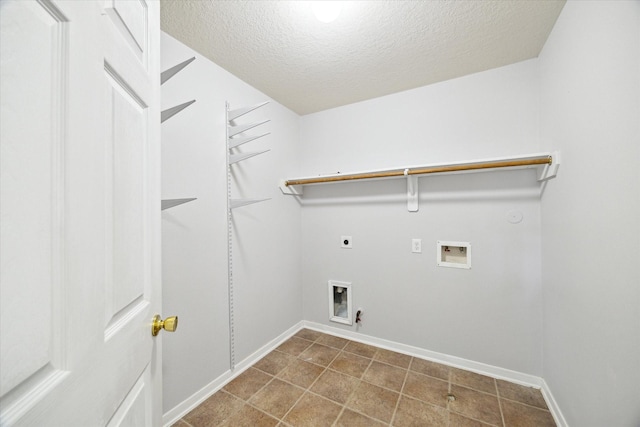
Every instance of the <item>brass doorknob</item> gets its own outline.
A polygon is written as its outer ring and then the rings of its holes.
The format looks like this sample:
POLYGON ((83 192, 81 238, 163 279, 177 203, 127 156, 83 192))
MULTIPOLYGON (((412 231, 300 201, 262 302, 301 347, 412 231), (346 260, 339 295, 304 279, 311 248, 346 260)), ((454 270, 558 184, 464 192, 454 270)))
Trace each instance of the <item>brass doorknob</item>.
POLYGON ((152 323, 152 336, 157 336, 160 330, 163 329, 169 332, 173 332, 177 329, 178 323, 178 316, 173 316, 169 317, 164 320, 161 320, 161 316, 156 314, 153 318, 152 323))

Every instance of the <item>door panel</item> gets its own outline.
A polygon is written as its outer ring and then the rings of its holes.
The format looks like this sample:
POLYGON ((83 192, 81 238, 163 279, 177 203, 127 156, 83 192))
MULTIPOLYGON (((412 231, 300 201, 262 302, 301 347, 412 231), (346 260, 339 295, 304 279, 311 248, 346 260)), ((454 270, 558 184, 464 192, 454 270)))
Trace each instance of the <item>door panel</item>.
POLYGON ((114 415, 107 425, 107 427, 118 426, 129 426, 133 427, 149 425, 148 398, 146 394, 150 373, 148 367, 129 392, 118 409, 116 411, 114 415))
POLYGON ((159 82, 159 3, 138 1, 108 2, 101 1, 1 0, 1 134, 2 142, 0 210, 2 215, 0 344, 2 385, 0 401, 0 424, 42 426, 161 425, 161 403, 160 337, 151 337, 151 318, 160 308, 159 82))
POLYGON ((23 5, 13 3, 3 4, 0 24, 3 29, 1 44, 2 77, 0 84, 2 139, 0 158, 1 163, 0 236, 0 338, 0 398, 12 399, 11 391, 21 384, 34 387, 61 369, 61 353, 64 348, 58 315, 61 292, 60 213, 63 205, 60 172, 62 166, 60 162, 63 122, 63 85, 67 63, 65 34, 61 15, 46 5, 34 2, 23 5), (11 48, 18 44, 23 47, 19 50, 11 48), (13 328, 14 324, 21 324, 22 328, 13 328))
POLYGON ((146 57, 146 53, 148 49, 146 29, 148 28, 148 8, 145 0, 107 0, 105 10, 112 20, 114 26, 129 46, 136 57, 140 60, 141 64, 147 65, 146 57))
POLYGON ((144 296, 144 292, 147 263, 144 257, 145 251, 144 206, 147 198, 144 191, 145 158, 147 146, 147 107, 132 89, 112 72, 106 73, 107 99, 106 119, 107 139, 106 149, 108 185, 107 209, 110 213, 112 226, 107 237, 109 263, 112 268, 108 271, 107 292, 107 320, 111 323, 135 310, 149 298, 144 296))

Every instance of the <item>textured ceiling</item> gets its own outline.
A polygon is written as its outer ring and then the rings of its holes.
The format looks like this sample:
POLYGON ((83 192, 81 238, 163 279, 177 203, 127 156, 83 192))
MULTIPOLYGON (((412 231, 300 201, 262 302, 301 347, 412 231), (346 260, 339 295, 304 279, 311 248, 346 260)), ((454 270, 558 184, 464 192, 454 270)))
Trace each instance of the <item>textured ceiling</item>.
POLYGON ((207 0, 161 0, 162 29, 166 32, 285 106, 302 115, 381 96, 537 57, 541 50, 564 4, 564 0, 513 0, 345 1, 340 15, 332 24, 316 21, 308 1, 229 1, 207 0))

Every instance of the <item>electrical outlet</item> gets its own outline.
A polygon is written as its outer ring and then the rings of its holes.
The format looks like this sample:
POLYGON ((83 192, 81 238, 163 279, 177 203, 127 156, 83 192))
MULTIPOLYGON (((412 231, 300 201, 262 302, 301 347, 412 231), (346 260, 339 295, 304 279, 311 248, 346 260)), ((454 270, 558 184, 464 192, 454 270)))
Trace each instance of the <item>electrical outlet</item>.
POLYGON ((421 245, 421 239, 412 239, 412 253, 420 253, 422 252, 421 245))
POLYGON ((341 248, 345 248, 350 249, 352 248, 352 237, 350 236, 341 236, 341 248))

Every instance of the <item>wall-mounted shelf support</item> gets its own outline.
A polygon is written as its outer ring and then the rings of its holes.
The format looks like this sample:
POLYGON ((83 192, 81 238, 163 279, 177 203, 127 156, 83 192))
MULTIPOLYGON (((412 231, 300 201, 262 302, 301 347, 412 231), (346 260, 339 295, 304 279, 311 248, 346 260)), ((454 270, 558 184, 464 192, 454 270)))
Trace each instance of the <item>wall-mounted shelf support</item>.
POLYGON ((161 114, 161 123, 165 122, 167 120, 183 110, 192 104, 196 102, 195 100, 192 100, 187 102, 171 108, 162 111, 161 114))
POLYGON ((266 136, 270 134, 269 132, 263 134, 254 136, 250 136, 234 138, 229 139, 228 144, 228 148, 230 149, 238 147, 244 144, 255 140, 262 137, 266 136))
POLYGON ((167 199, 161 200, 161 210, 165 210, 192 201, 197 200, 197 198, 184 198, 180 199, 167 199))
POLYGON ((267 150, 255 152, 241 153, 231 152, 237 147, 260 138, 270 133, 264 133, 256 136, 246 135, 238 136, 242 133, 268 122, 269 120, 244 124, 235 124, 235 120, 269 103, 264 102, 251 106, 231 110, 227 101, 226 106, 226 124, 227 190, 227 216, 228 274, 229 320, 229 343, 230 369, 235 370, 235 333, 234 310, 234 288, 233 263, 232 257, 233 253, 233 228, 232 211, 237 208, 269 200, 269 198, 255 199, 233 199, 231 193, 232 176, 231 171, 232 165, 244 160, 271 151, 267 150))
POLYGON ((240 125, 229 125, 228 128, 228 138, 231 138, 237 135, 253 128, 269 122, 269 120, 263 120, 265 121, 251 123, 240 125))
POLYGON ((408 210, 413 212, 418 211, 418 177, 435 174, 480 172, 501 169, 542 168, 538 178, 538 182, 544 182, 557 176, 560 163, 560 152, 538 154, 482 160, 408 167, 342 174, 337 174, 313 177, 284 180, 280 181, 280 188, 283 194, 299 196, 303 196, 303 186, 310 185, 332 183, 337 183, 347 181, 398 178, 405 177, 407 181, 408 210))
POLYGON ((240 162, 247 159, 270 151, 269 149, 257 152, 242 153, 232 154, 229 155, 229 164, 232 164, 240 162))
POLYGON ((257 203, 264 201, 270 200, 270 198, 264 198, 260 199, 231 199, 230 207, 233 209, 257 203))
POLYGON ((242 116, 263 106, 267 104, 270 101, 266 101, 252 106, 231 110, 228 113, 227 120, 230 122, 242 116))
MULTIPOLYGON (((164 83, 183 69, 189 64, 195 60, 195 56, 176 65, 168 69, 161 73, 161 84, 164 83)), ((195 102, 195 100, 190 101, 165 110, 161 111, 161 124, 189 106, 195 102)), ((195 198, 182 198, 180 199, 169 199, 161 200, 161 210, 163 211, 197 199, 195 198)))
POLYGON ((196 59, 197 58, 193 57, 189 59, 170 68, 166 70, 161 73, 161 85, 163 84, 175 75, 196 59))

